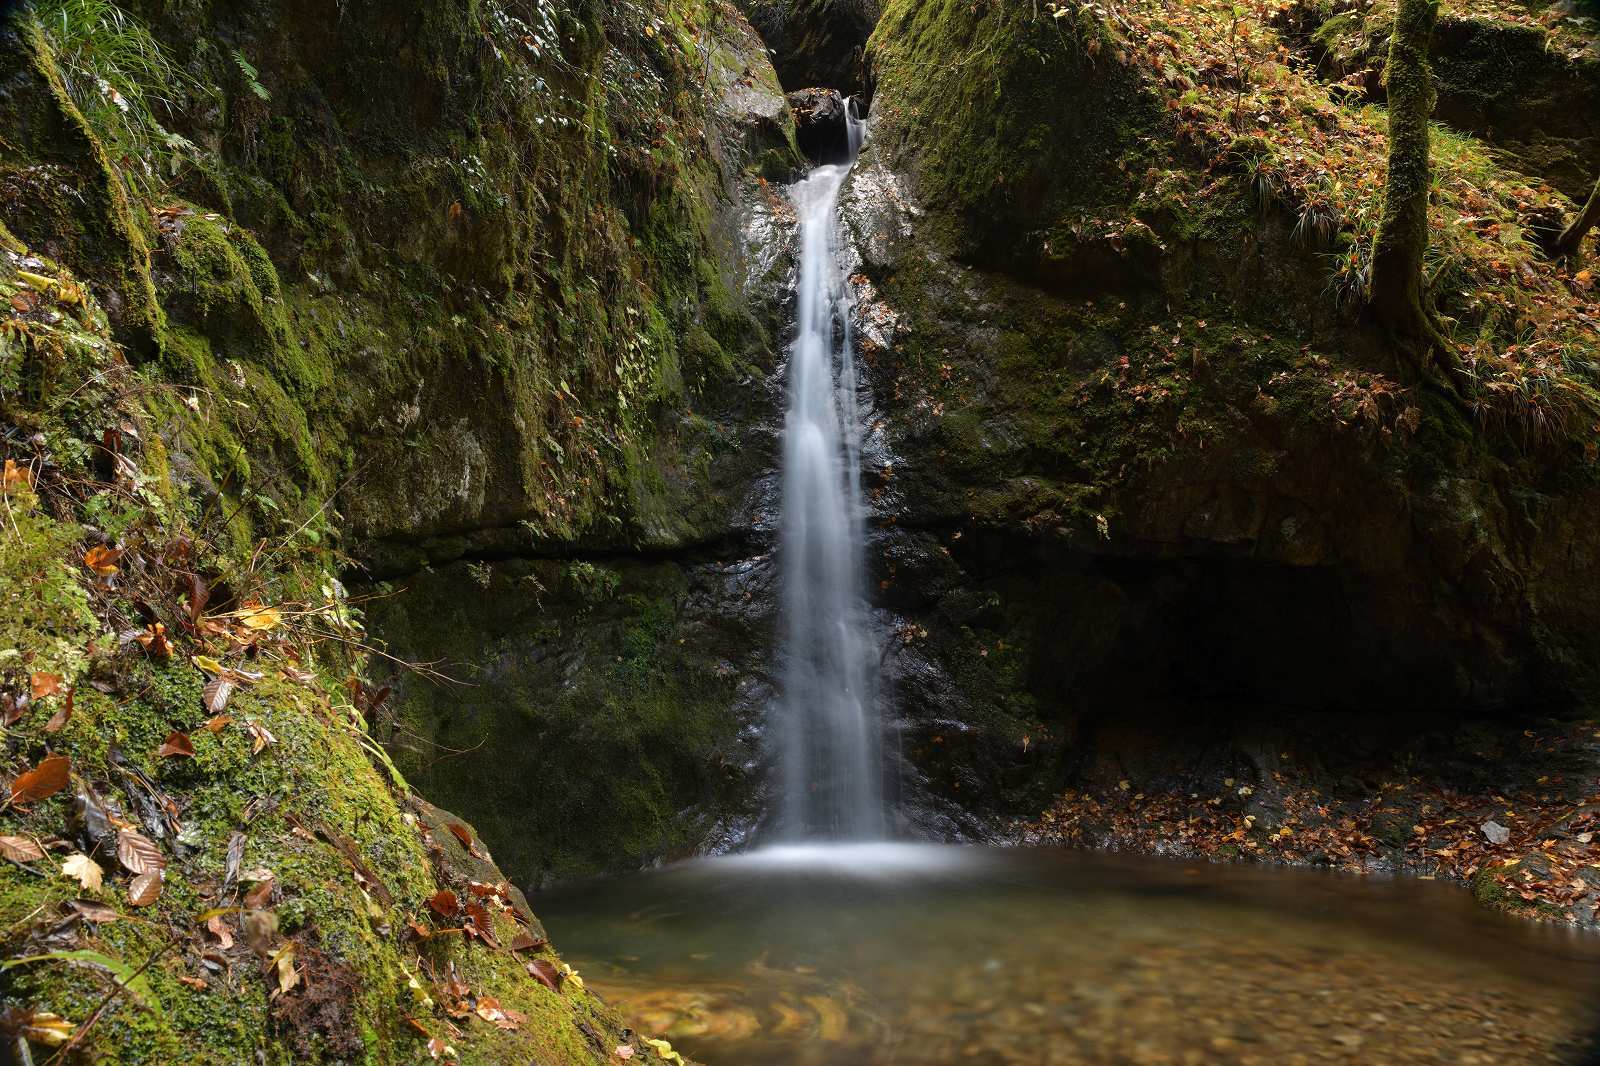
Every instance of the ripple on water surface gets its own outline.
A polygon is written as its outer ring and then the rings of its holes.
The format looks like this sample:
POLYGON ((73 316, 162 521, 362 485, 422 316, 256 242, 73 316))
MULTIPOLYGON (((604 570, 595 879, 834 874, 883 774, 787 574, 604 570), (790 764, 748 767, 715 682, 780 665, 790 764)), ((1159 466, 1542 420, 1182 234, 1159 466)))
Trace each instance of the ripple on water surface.
POLYGON ((1049 850, 999 850, 884 843, 782 847, 706 860, 545 897, 538 908, 569 961, 641 1031, 660 1035, 711 1066, 860 1066, 962 1063, 1093 1064, 1292 1063, 1579 1063, 1600 990, 1600 941, 1484 912, 1457 886, 1407 879, 1364 879, 1302 871, 1107 857, 1049 850))

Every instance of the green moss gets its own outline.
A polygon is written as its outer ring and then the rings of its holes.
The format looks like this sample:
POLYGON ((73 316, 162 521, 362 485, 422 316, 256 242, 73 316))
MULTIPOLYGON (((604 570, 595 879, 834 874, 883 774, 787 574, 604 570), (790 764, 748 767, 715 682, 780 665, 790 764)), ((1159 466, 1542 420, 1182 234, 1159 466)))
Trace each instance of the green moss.
POLYGON ((6 520, 0 531, 0 612, 6 620, 0 639, 0 674, 15 676, 34 672, 57 673, 71 686, 88 664, 87 646, 100 630, 84 591, 72 574, 69 561, 81 531, 37 513, 34 494, 23 489, 7 495, 6 520))

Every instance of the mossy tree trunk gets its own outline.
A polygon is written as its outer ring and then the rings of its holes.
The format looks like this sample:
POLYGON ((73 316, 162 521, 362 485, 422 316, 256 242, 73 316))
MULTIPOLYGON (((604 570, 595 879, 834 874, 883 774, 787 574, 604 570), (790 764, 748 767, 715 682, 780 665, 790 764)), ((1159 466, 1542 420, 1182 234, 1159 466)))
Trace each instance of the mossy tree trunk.
POLYGON ((1422 264, 1429 244, 1428 209, 1432 180, 1429 124, 1435 96, 1428 54, 1437 14, 1437 0, 1398 0, 1387 66, 1389 140, 1388 169, 1381 221, 1375 245, 1371 279, 1372 308, 1404 349, 1427 365, 1441 350, 1440 337, 1429 312, 1422 264))
POLYGON ((1597 179, 1596 184, 1583 208, 1558 238, 1554 248, 1555 253, 1558 257, 1572 255, 1578 252, 1584 238, 1590 230, 1600 223, 1600 179, 1597 179))

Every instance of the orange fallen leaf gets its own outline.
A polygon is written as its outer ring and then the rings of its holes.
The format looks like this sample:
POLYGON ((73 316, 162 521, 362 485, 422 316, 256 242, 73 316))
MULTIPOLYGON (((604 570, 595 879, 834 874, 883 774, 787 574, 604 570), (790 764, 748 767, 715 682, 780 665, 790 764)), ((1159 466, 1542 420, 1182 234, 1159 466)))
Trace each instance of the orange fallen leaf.
POLYGON ((42 671, 32 672, 30 679, 30 690, 33 699, 43 699, 56 694, 61 690, 63 679, 61 675, 42 671))
POLYGON ((84 560, 84 565, 97 575, 103 577, 107 577, 117 574, 120 569, 117 564, 123 552, 121 549, 113 549, 99 544, 85 551, 84 560))
POLYGON ((181 731, 172 730, 158 750, 158 757, 162 758, 179 757, 194 757, 195 751, 190 737, 181 731))
POLYGON ((11 784, 10 804, 27 803, 44 799, 60 791, 69 781, 70 761, 66 756, 50 755, 45 758, 34 768, 18 776, 11 784))
POLYGON ((3 474, 0 478, 0 486, 7 492, 20 487, 30 487, 32 483, 31 469, 26 466, 17 464, 13 459, 5 459, 3 474))
POLYGON ((427 906, 439 916, 447 918, 454 917, 459 911, 459 902, 454 892, 446 889, 438 892, 427 901, 427 906))

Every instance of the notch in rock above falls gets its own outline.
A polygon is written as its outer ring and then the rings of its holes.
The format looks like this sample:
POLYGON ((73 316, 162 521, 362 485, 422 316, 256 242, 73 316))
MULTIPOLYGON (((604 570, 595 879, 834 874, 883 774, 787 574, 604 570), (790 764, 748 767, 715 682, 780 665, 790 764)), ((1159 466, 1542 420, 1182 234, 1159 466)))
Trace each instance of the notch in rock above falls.
POLYGON ((848 117, 850 107, 857 106, 851 98, 843 97, 837 90, 822 88, 809 88, 786 94, 786 99, 794 117, 797 143, 804 155, 816 165, 828 165, 848 162, 851 154, 848 117))

